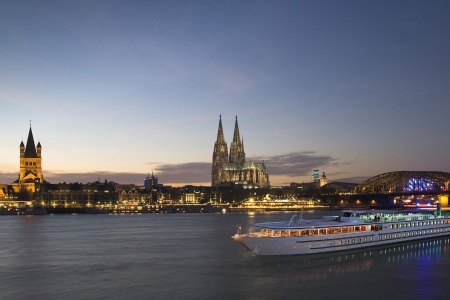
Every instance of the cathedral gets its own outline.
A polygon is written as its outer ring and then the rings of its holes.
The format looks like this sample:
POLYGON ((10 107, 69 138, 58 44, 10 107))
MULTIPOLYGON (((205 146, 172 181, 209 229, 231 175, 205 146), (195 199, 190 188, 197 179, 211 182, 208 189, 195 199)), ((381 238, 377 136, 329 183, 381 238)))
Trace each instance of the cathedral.
POLYGON ((26 190, 32 193, 34 193, 40 184, 46 183, 43 178, 42 167, 42 159, 41 155, 42 147, 39 141, 36 147, 34 140, 32 130, 30 125, 26 147, 23 142, 23 140, 20 144, 20 167, 19 178, 12 183, 12 188, 16 193, 22 190, 26 190))
POLYGON ((212 186, 228 182, 243 184, 262 188, 270 186, 269 177, 265 163, 246 162, 243 139, 240 138, 237 116, 236 117, 233 139, 230 145, 230 151, 228 154, 228 148, 225 140, 222 125, 221 116, 220 114, 217 138, 214 147, 212 162, 212 186))

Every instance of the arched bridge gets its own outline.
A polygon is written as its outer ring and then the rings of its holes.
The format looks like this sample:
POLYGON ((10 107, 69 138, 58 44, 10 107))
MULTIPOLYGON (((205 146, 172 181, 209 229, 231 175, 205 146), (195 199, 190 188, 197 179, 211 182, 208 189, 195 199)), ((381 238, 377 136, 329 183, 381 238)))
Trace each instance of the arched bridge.
POLYGON ((445 192, 450 191, 450 173, 437 171, 395 171, 381 174, 373 177, 359 184, 356 188, 356 192, 359 194, 386 194, 405 193, 409 194, 422 193, 445 192))

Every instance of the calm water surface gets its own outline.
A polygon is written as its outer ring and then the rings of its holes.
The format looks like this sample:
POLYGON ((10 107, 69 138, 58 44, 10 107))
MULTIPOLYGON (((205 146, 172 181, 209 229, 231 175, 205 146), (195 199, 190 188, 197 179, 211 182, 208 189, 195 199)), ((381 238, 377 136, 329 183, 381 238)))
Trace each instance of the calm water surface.
MULTIPOLYGON (((0 299, 277 299, 450 299, 450 238, 444 238, 361 251, 311 256, 255 257, 242 246, 235 242, 229 237, 235 233, 237 223, 246 229, 255 222, 290 219, 292 213, 229 213, 222 214, 49 215, 45 216, 0 216, 0 299)), ((323 214, 323 212, 305 212, 305 219, 323 214)))

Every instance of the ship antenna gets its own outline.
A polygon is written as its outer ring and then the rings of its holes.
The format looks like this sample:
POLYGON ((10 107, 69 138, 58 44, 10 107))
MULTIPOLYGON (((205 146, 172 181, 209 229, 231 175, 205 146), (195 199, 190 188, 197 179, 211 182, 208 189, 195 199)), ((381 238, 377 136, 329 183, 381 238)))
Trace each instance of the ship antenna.
POLYGON ((299 220, 298 221, 299 226, 300 225, 302 221, 303 211, 303 205, 302 208, 299 220))

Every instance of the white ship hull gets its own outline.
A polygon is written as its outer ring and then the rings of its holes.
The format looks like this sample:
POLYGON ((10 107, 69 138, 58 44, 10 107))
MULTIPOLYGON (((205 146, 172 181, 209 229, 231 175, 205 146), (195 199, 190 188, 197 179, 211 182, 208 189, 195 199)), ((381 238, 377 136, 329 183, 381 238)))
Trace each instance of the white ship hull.
POLYGON ((394 222, 373 222, 369 223, 359 222, 334 222, 330 228, 352 228, 358 227, 358 231, 364 229, 364 231, 336 234, 326 234, 330 227, 330 223, 323 227, 313 226, 291 227, 287 226, 283 227, 279 225, 270 227, 271 223, 264 224, 266 232, 270 231, 279 233, 279 236, 265 235, 260 233, 236 234, 232 237, 235 241, 243 245, 250 251, 257 255, 293 255, 323 253, 357 249, 412 241, 423 239, 440 237, 450 235, 450 218, 435 218, 437 219, 419 220, 421 221, 414 220, 394 222), (292 231, 297 235, 302 231, 313 230, 318 233, 321 228, 323 231, 324 235, 304 236, 290 236, 292 231), (288 236, 280 236, 283 234, 288 236))

